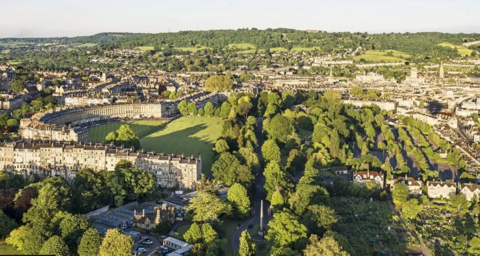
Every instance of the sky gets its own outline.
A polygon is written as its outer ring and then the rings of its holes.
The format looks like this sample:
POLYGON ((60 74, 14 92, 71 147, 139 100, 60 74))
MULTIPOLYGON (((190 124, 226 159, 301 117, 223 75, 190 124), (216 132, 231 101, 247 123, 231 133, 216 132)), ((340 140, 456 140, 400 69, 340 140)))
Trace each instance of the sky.
POLYGON ((90 35, 102 32, 131 32, 156 33, 172 31, 251 28, 265 29, 270 28, 290 28, 304 30, 310 29, 332 32, 344 31, 377 33, 386 32, 410 32, 433 31, 456 33, 480 33, 480 16, 476 13, 480 8, 480 1, 474 0, 274 0, 157 0, 0 0, 0 37, 48 37, 90 35))

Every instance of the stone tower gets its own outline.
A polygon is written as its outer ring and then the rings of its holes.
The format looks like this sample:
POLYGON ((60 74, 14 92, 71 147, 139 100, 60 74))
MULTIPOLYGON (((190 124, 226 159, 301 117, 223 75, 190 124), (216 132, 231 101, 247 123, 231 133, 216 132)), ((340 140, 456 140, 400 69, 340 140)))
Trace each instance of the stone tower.
POLYGON ((444 77, 444 72, 443 63, 441 63, 440 66, 439 75, 442 80, 444 77))

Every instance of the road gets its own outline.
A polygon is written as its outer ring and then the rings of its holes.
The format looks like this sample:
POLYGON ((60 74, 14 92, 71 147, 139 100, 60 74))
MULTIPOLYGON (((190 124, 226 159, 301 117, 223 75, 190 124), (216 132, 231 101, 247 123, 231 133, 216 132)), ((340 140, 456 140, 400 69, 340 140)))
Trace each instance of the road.
MULTIPOLYGON (((263 209, 264 213, 264 218, 263 225, 266 226, 271 218, 268 214, 267 210, 269 206, 269 202, 265 200, 264 188, 263 188, 265 180, 263 173, 263 167, 258 172, 255 178, 255 183, 256 189, 253 204, 254 214, 242 223, 233 234, 230 239, 230 243, 233 251, 237 251, 239 246, 239 240, 242 232, 248 229, 248 225, 252 224, 254 226, 260 223, 261 200, 264 200, 264 205, 263 209)), ((262 132, 263 121, 262 118, 257 118, 257 128, 255 132, 259 146, 256 148, 259 159, 261 159, 261 147, 264 141, 263 139, 262 132)))
POLYGON ((390 198, 388 201, 388 203, 393 212, 399 217, 403 224, 411 234, 416 239, 420 246, 421 251, 424 256, 432 256, 432 255, 428 249, 422 241, 422 240, 418 238, 417 234, 413 231, 412 231, 405 221, 401 216, 395 209, 395 207, 392 202, 390 198))

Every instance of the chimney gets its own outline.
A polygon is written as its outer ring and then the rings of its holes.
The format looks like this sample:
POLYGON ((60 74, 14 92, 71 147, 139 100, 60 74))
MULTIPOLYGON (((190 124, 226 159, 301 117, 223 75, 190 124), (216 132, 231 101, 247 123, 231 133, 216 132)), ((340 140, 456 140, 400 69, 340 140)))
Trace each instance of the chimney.
POLYGON ((143 209, 142 213, 142 217, 145 217, 145 209, 143 209))

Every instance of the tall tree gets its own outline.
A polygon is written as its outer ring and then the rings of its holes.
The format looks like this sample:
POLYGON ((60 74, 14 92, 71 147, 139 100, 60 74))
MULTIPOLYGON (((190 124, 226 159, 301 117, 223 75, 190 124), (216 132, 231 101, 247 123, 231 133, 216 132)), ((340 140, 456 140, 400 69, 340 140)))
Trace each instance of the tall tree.
POLYGON ((307 230, 305 226, 299 223, 296 216, 287 211, 283 211, 274 214, 273 219, 269 222, 268 226, 270 227, 267 234, 267 240, 271 241, 274 245, 279 246, 292 246, 296 243, 302 238, 307 239, 307 230))
POLYGON ((288 140, 288 136, 294 132, 294 128, 291 120, 287 118, 280 114, 279 114, 275 116, 274 116, 270 122, 267 130, 269 139, 277 140, 280 142, 284 143, 288 140))
POLYGON ((194 221, 198 221, 200 222, 216 220, 222 214, 231 214, 231 209, 230 205, 224 202, 216 195, 212 193, 208 192, 200 191, 197 197, 192 198, 189 205, 187 207, 188 210, 192 210, 194 212, 193 219, 194 221))
POLYGON ((122 145, 128 148, 129 147, 133 147, 137 149, 141 148, 140 147, 140 142, 138 138, 133 130, 128 124, 125 124, 120 126, 120 127, 116 132, 117 135, 115 139, 115 143, 118 147, 122 145))
POLYGON ((212 172, 215 179, 218 183, 223 183, 229 187, 235 183, 242 183, 248 187, 253 179, 253 175, 250 169, 246 166, 241 164, 239 160, 235 156, 228 152, 225 152, 216 160, 212 166, 212 172))
POLYGON ((54 237, 49 238, 43 245, 39 253, 39 254, 46 255, 64 256, 68 256, 69 255, 69 251, 67 246, 64 242, 61 237, 57 236, 52 236, 54 237))
POLYGON ((248 216, 250 211, 250 201, 248 197, 247 190, 241 184, 235 183, 229 190, 227 195, 227 199, 232 205, 233 210, 235 215, 239 218, 244 218, 248 216))
POLYGON ((244 230, 241 234, 240 240, 239 243, 238 256, 255 256, 256 254, 256 247, 254 243, 253 243, 249 233, 247 230, 244 230))
POLYGON ((275 162, 275 163, 279 163, 281 159, 281 154, 280 149, 274 140, 268 139, 270 140, 265 141, 261 149, 263 157, 266 163, 275 162))
POLYGON ((265 169, 264 173, 265 177, 265 181, 264 188, 267 193, 267 197, 266 195, 267 200, 271 200, 273 194, 279 187, 286 188, 287 184, 285 173, 277 162, 270 162, 265 169))
POLYGON ((119 229, 115 229, 108 230, 104 239, 103 240, 101 245, 99 249, 99 256, 131 256, 134 243, 132 239, 128 236, 123 234, 119 229))
POLYGON ((6 214, 5 215, 1 209, 0 212, 0 239, 4 239, 10 232, 16 228, 16 223, 13 219, 9 218, 6 214))
POLYGON ((304 256, 314 256, 318 255, 331 256, 349 256, 350 254, 343 250, 342 246, 331 236, 327 236, 321 239, 318 238, 317 235, 314 234, 310 236, 309 243, 307 247, 304 251, 304 256))
POLYGON ((81 256, 85 256, 98 255, 99 251, 99 248, 102 243, 102 237, 100 233, 94 228, 90 228, 86 230, 86 231, 82 236, 78 249, 78 255, 81 256))
POLYGON ((395 205, 401 205, 407 201, 408 199, 408 186, 405 184, 397 183, 392 194, 393 201, 395 205))

